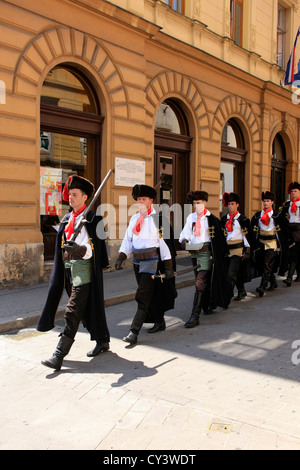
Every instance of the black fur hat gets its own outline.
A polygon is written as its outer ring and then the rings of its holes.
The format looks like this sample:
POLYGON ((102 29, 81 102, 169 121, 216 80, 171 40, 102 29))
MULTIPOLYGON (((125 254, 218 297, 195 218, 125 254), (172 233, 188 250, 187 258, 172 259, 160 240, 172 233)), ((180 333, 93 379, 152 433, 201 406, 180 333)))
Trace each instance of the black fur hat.
POLYGON ((141 184, 137 184, 133 187, 132 192, 132 196, 136 201, 138 197, 148 197, 153 199, 153 201, 156 197, 157 192, 156 191, 153 187, 146 185, 141 184))
POLYGON ((297 182, 290 182, 288 187, 288 191, 289 195, 291 191, 293 189, 299 189, 300 191, 300 184, 297 182))
POLYGON ((266 192, 262 192, 262 197, 261 195, 262 202, 265 199, 269 199, 273 201, 275 200, 274 194, 273 193, 269 191, 264 191, 266 192))
POLYGON ((226 207, 227 207, 229 202, 233 202, 233 201, 237 203, 238 204, 240 203, 240 199, 238 195, 232 192, 230 193, 226 193, 226 191, 223 195, 222 202, 225 208, 226 207))
POLYGON ((188 195, 187 193, 187 198, 189 203, 193 203, 193 201, 198 200, 203 200, 208 201, 208 193, 205 191, 189 191, 188 195))
POLYGON ((88 198, 93 194, 94 190, 94 185, 87 179, 78 175, 74 174, 69 176, 67 181, 65 184, 63 191, 63 200, 68 201, 69 199, 69 190, 74 189, 79 189, 85 193, 88 197, 88 198))

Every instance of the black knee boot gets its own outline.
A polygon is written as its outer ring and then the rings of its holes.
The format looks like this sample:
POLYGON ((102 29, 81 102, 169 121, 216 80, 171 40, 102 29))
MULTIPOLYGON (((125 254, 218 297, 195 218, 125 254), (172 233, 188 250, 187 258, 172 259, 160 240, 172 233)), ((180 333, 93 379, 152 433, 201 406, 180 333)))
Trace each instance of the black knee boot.
POLYGON ((257 291, 260 297, 262 297, 263 296, 265 291, 267 287, 268 281, 268 276, 267 276, 264 274, 263 273, 261 280, 260 286, 256 289, 256 293, 257 291))
POLYGON ((63 359, 69 352, 74 340, 62 334, 61 333, 59 342, 53 355, 50 359, 41 361, 42 364, 48 367, 52 368, 56 370, 60 370, 62 365, 63 359))
POLYGON ((238 288, 238 294, 234 299, 234 301, 239 301, 244 299, 247 295, 247 293, 244 287, 242 288, 238 288))
POLYGON ((296 268, 296 263, 292 262, 291 261, 289 268, 287 278, 284 280, 283 281, 288 287, 291 286, 292 280, 293 280, 293 276, 296 268))
POLYGON ((192 328, 198 325, 199 325, 199 317, 201 310, 202 292, 198 291, 196 291, 194 297, 194 299, 192 311, 191 315, 189 319, 185 324, 186 329, 187 328, 192 328))
POLYGON ((269 278, 270 284, 270 285, 267 289, 267 291, 272 291, 279 286, 278 285, 278 284, 274 273, 271 273, 269 278))

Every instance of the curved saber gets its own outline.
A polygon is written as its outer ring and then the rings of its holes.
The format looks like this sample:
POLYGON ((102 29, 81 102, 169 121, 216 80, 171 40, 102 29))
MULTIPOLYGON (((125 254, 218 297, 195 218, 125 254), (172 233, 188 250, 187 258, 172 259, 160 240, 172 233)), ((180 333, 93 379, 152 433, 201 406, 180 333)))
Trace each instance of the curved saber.
MULTIPOLYGON (((177 277, 179 276, 195 270, 201 267, 201 264, 198 264, 190 268, 188 268, 183 270, 178 273, 174 273, 174 276, 177 277)), ((163 281, 164 278, 165 280, 166 276, 167 275, 159 273, 151 276, 152 279, 160 279, 162 283, 163 281)))

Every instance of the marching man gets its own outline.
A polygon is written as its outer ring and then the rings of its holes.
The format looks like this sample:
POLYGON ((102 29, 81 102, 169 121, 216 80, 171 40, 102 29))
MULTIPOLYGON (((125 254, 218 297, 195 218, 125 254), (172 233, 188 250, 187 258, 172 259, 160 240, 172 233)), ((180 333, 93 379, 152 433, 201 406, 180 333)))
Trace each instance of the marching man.
POLYGON ((195 211, 188 216, 184 227, 180 235, 179 240, 190 253, 193 267, 200 265, 195 271, 195 291, 191 315, 189 319, 185 324, 185 328, 192 328, 199 325, 199 316, 202 310, 206 313, 211 312, 214 308, 219 307, 227 308, 230 302, 232 295, 232 288, 228 278, 225 262, 225 258, 229 253, 227 246, 225 237, 219 219, 210 212, 206 207, 208 199, 208 193, 205 191, 190 191, 187 196, 195 211))
POLYGON ((86 222, 74 241, 69 242, 86 207, 85 203, 92 195, 94 191, 94 186, 89 180, 77 175, 71 175, 65 185, 63 192, 63 199, 67 201, 73 210, 63 218, 57 235, 54 262, 49 284, 48 296, 37 326, 37 331, 47 331, 53 329, 56 312, 65 286, 69 296, 69 300, 65 310, 65 327, 55 351, 50 359, 42 361, 42 364, 56 370, 60 370, 64 358, 69 352, 81 321, 90 333, 91 339, 97 341, 94 349, 87 353, 88 357, 95 356, 101 352, 108 350, 110 337, 106 321, 104 306, 103 279, 102 269, 109 265, 106 248, 105 241, 98 238, 96 231, 98 224, 102 223, 101 218, 91 211, 86 215, 86 222))
POLYGON ((152 333, 166 329, 164 314, 167 310, 174 308, 176 293, 174 272, 176 268, 175 263, 176 254, 172 232, 168 223, 161 215, 156 213, 152 205, 156 195, 156 190, 149 185, 138 185, 133 186, 132 195, 139 205, 139 212, 131 218, 119 251, 119 256, 115 265, 116 270, 121 269, 122 262, 133 255, 133 267, 138 286, 136 293, 137 310, 131 324, 129 333, 122 340, 134 345, 144 322, 154 321, 154 326, 147 332, 152 333), (160 279, 152 279, 158 271, 166 276, 162 283, 160 279), (169 236, 164 239, 164 233, 169 236))

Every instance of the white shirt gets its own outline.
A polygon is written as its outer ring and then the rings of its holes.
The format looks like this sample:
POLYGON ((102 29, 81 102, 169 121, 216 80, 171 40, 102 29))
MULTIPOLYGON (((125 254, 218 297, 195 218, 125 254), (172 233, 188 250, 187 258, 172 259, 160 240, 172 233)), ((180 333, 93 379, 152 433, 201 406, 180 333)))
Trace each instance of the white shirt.
POLYGON ((140 232, 137 234, 133 233, 133 229, 136 224, 137 220, 141 213, 134 214, 131 218, 119 251, 125 253, 128 258, 135 249, 138 250, 150 248, 154 247, 159 248, 160 252, 160 256, 162 261, 166 260, 171 259, 171 254, 169 249, 164 239, 160 237, 159 230, 154 221, 152 216, 156 214, 156 212, 153 208, 151 214, 146 216, 142 225, 140 232))
MULTIPOLYGON (((242 231, 240 224, 237 219, 240 215, 240 213, 236 213, 238 214, 233 218, 233 225, 232 223, 233 231, 231 232, 227 232, 227 236, 226 237, 227 241, 240 240, 242 239, 245 247, 249 247, 250 246, 247 240, 242 231)), ((230 219, 230 215, 228 213, 227 217, 228 221, 230 219)))
MULTIPOLYGON (((89 236, 85 227, 83 225, 80 232, 74 241, 79 245, 82 246, 86 246, 87 250, 85 254, 82 259, 90 259, 92 256, 92 250, 91 246, 89 242, 89 236)), ((82 214, 80 214, 76 217, 75 222, 75 224, 74 231, 78 225, 80 221, 81 217, 82 214)), ((70 218, 69 220, 71 220, 72 214, 70 218)))
POLYGON ((269 220, 269 224, 267 225, 263 224, 260 220, 264 213, 264 210, 262 210, 260 216, 260 218, 258 222, 258 225, 260 229, 267 231, 275 230, 275 225, 274 221, 272 217, 273 213, 273 210, 272 210, 269 212, 268 213, 270 219, 269 220))
POLYGON ((187 217, 186 222, 180 234, 179 240, 180 244, 184 239, 193 244, 198 244, 208 242, 210 242, 210 239, 208 229, 208 222, 207 217, 211 213, 207 210, 206 214, 200 218, 201 225, 200 236, 194 236, 194 228, 196 223, 197 217, 197 213, 195 212, 192 213, 187 217))
POLYGON ((300 201, 298 201, 296 202, 297 208, 296 213, 293 213, 291 212, 292 200, 289 207, 289 223, 300 223, 300 201))

